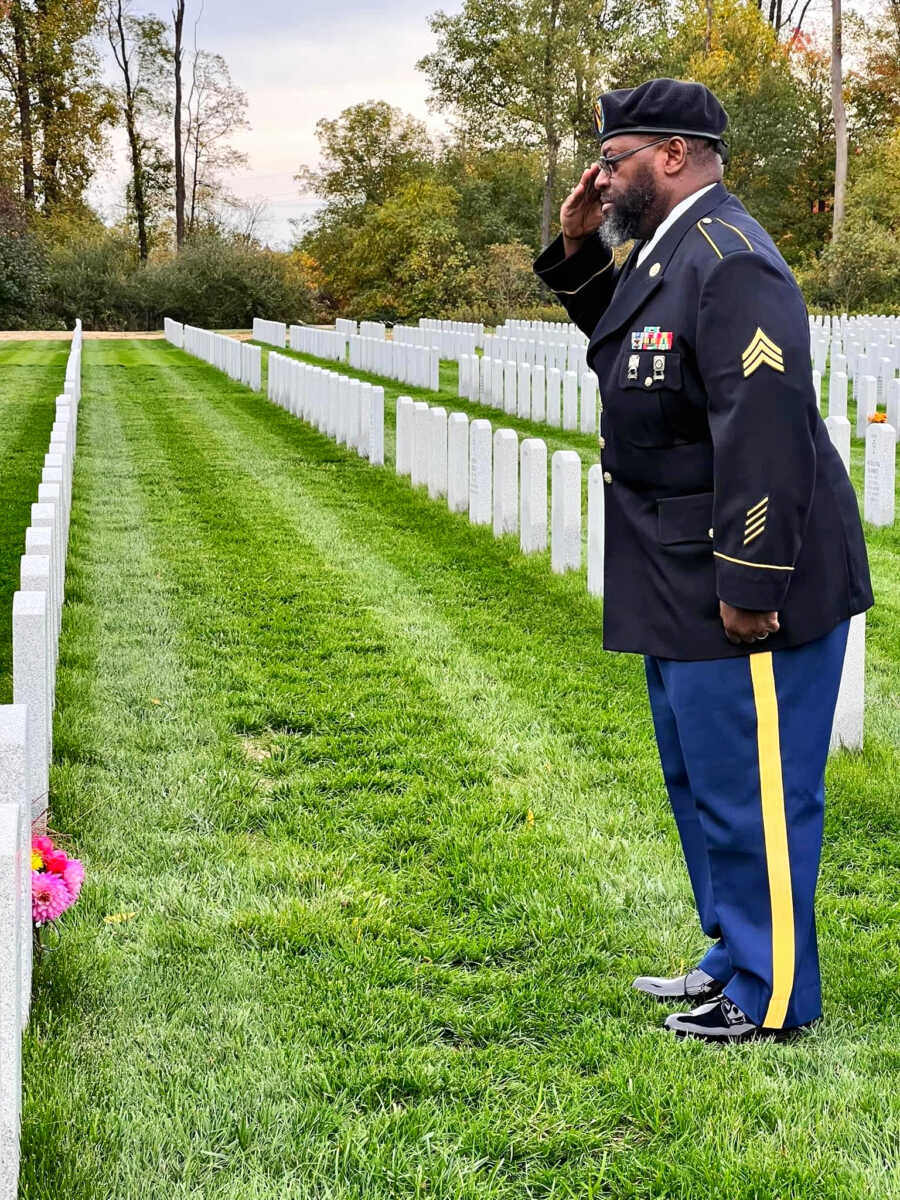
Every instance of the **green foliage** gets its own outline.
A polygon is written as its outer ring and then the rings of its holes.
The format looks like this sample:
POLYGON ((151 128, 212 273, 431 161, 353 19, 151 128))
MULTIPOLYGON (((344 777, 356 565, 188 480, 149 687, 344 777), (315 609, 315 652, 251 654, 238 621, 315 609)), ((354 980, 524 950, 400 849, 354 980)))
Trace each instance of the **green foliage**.
POLYGON ((511 144, 490 150, 462 139, 446 144, 436 164, 436 177, 458 192, 458 222, 459 236, 470 256, 475 257, 493 244, 521 241, 537 252, 540 247, 540 223, 539 218, 542 177, 540 153, 521 145, 511 144))
POLYGON ((420 176, 432 161, 433 151, 425 125, 384 102, 370 102, 349 106, 335 120, 321 119, 315 127, 322 148, 322 162, 317 169, 303 165, 296 177, 303 187, 321 198, 332 211, 358 209, 370 204, 380 204, 411 179, 420 176))
POLYGON ((45 254, 39 240, 29 229, 23 209, 12 194, 0 188, 0 329, 24 329, 42 326, 43 318, 41 311, 46 273, 45 254))
POLYGON ((48 279, 45 305, 48 312, 59 323, 70 329, 78 317, 82 318, 85 328, 122 330, 135 327, 140 310, 139 289, 134 286, 133 278, 137 268, 134 250, 126 231, 101 229, 93 232, 81 224, 79 237, 57 242, 50 247, 48 258, 48 279))
POLYGON ((469 297, 466 277, 467 255, 458 234, 458 196, 454 189, 433 181, 417 181, 408 184, 382 205, 369 209, 345 250, 346 263, 353 272, 353 300, 349 307, 350 313, 370 314, 389 320, 406 320, 442 311, 465 302, 469 297))
POLYGON ((189 238, 179 254, 147 269, 134 281, 147 296, 148 311, 155 315, 155 326, 159 327, 163 315, 209 328, 243 328, 250 325, 254 316, 292 321, 308 320, 312 314, 310 292, 291 267, 289 256, 258 248, 236 239, 232 240, 205 234, 189 238))

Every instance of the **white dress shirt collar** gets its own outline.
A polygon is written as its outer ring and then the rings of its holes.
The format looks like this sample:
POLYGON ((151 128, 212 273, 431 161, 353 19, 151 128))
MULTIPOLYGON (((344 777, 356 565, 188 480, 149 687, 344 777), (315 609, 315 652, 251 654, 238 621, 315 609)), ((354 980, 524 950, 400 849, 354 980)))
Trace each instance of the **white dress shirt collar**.
POLYGON ((650 240, 640 249, 636 261, 637 267, 643 262, 667 231, 684 212, 716 184, 712 183, 701 188, 682 199, 670 212, 659 225, 650 240))

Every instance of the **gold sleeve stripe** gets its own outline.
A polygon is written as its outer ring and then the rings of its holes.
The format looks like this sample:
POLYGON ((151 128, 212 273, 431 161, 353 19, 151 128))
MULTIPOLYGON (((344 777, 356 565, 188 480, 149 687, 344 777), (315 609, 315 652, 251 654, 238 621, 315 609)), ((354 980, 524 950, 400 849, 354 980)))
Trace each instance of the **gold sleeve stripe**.
POLYGON ((745 527, 745 534, 751 533, 757 529, 761 529, 765 526, 768 514, 764 513, 750 521, 746 522, 745 527))
POLYGON ((769 497, 767 494, 763 499, 749 509, 747 511, 747 518, 751 517, 758 509, 767 504, 769 497))
POLYGON ((715 243, 699 222, 695 225, 698 230, 704 237, 720 259, 724 257, 715 243))
POLYGON ((589 283, 614 265, 614 258, 611 257, 609 262, 602 268, 596 272, 577 288, 572 290, 561 290, 550 287, 558 295, 573 295, 580 291, 589 283))
POLYGON ((743 544, 745 547, 764 531, 764 525, 755 529, 755 531, 747 534, 744 539, 743 544))
POLYGON ((732 557, 714 550, 714 556, 739 565, 751 567, 759 569, 765 569, 781 571, 794 571, 794 566, 785 566, 757 563, 732 557))
POLYGON ((795 937, 791 872, 786 821, 777 693, 775 685, 772 651, 750 655, 750 670, 757 722, 757 744, 760 786, 760 798, 771 915, 772 991, 762 1025, 771 1028, 783 1027, 794 983, 795 937))
POLYGON ((754 249, 753 246, 745 235, 741 230, 720 218, 714 218, 721 224, 729 228, 739 236, 744 242, 749 250, 753 253, 754 249))

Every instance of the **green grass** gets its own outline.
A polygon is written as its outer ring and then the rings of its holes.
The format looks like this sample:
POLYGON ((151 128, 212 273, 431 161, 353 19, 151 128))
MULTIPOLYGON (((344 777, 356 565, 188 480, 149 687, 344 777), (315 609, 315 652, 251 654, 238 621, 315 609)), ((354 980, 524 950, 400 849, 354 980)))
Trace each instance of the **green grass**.
POLYGON ((25 549, 25 532, 31 521, 31 503, 36 502, 44 457, 48 450, 55 409, 54 399, 62 390, 69 347, 66 342, 4 342, 0 348, 0 704, 12 701, 12 653, 11 630, 12 598, 19 585, 21 557, 25 549))
POLYGON ((89 869, 84 894, 36 974, 32 1021, 27 1032, 22 1198, 208 1199, 597 1198, 899 1197, 900 848, 895 834, 900 768, 897 528, 871 537, 879 605, 870 618, 869 681, 884 700, 872 714, 865 752, 832 760, 819 914, 827 1019, 798 1045, 712 1048, 673 1041, 659 1029, 664 1012, 630 990, 635 972, 685 969, 703 948, 653 744, 639 659, 601 651, 599 605, 586 595, 583 575, 552 576, 546 555, 522 557, 513 538, 497 540, 384 470, 377 470, 221 375, 160 342, 87 342, 52 778, 53 825, 69 834, 89 869))

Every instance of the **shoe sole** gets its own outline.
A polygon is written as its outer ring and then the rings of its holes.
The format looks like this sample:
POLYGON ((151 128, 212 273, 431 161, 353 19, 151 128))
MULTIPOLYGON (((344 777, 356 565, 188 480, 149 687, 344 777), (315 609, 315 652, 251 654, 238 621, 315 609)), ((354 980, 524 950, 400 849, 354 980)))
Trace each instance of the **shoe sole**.
POLYGON ((632 989, 642 995, 646 995, 664 1004, 683 1004, 687 1003, 696 1006, 717 1000, 722 994, 722 990, 706 995, 668 995, 651 991, 632 984, 632 989))
POLYGON ((722 1036, 663 1026, 664 1030, 682 1040, 692 1039, 715 1045, 744 1044, 752 1042, 769 1041, 780 1043, 796 1040, 809 1030, 809 1026, 792 1027, 788 1029, 756 1029, 743 1034, 731 1037, 727 1035, 722 1036))

